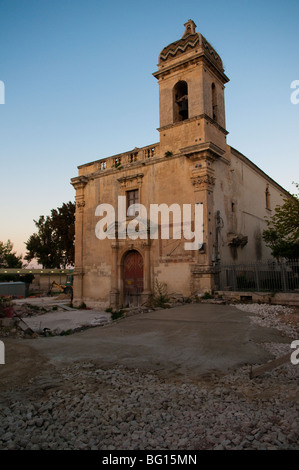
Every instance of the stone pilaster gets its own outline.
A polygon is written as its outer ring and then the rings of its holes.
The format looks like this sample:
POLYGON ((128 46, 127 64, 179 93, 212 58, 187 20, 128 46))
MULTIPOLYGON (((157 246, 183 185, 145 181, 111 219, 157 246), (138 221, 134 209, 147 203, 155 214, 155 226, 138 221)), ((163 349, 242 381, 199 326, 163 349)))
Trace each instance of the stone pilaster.
POLYGON ((84 294, 83 289, 83 278, 84 274, 83 253, 84 231, 84 209, 85 205, 84 194, 84 189, 88 181, 86 177, 82 176, 71 179, 71 183, 76 191, 75 202, 76 200, 75 227, 75 267, 74 271, 73 300, 73 305, 78 305, 82 303, 84 294))
POLYGON ((141 301, 142 305, 146 304, 148 301, 150 297, 151 293, 151 273, 150 252, 151 247, 150 243, 149 234, 148 235, 148 240, 143 244, 144 256, 144 287, 143 291, 141 295, 141 301))
POLYGON ((118 276, 119 278, 118 269, 118 257, 119 247, 118 240, 116 240, 111 244, 112 250, 112 262, 111 281, 110 302, 110 306, 116 310, 119 306, 119 299, 120 293, 119 294, 118 276))
POLYGON ((193 164, 190 177, 194 192, 195 202, 203 204, 203 238, 204 248, 198 251, 196 263, 192 268, 191 272, 193 280, 193 291, 202 292, 214 290, 214 279, 215 273, 213 263, 213 233, 214 227, 213 210, 214 204, 213 195, 215 180, 213 164, 217 157, 215 149, 208 145, 201 150, 195 148, 189 150, 186 156, 190 159, 193 164))

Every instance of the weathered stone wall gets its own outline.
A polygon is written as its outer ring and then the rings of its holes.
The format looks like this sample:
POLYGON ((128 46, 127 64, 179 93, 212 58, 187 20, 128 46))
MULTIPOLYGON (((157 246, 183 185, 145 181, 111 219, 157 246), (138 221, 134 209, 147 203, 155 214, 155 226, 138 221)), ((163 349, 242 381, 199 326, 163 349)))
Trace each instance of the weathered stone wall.
POLYGON ((214 215, 219 211, 222 223, 218 239, 221 262, 252 262, 264 260, 271 258, 270 249, 266 247, 262 239, 262 232, 267 227, 265 218, 271 217, 276 206, 282 204, 285 191, 276 183, 245 157, 235 150, 228 147, 228 162, 222 161, 215 162, 215 187, 214 196, 215 200, 214 215), (266 206, 266 191, 267 187, 270 194, 270 210, 266 206), (242 237, 247 237, 248 241, 244 244, 242 244, 242 237))

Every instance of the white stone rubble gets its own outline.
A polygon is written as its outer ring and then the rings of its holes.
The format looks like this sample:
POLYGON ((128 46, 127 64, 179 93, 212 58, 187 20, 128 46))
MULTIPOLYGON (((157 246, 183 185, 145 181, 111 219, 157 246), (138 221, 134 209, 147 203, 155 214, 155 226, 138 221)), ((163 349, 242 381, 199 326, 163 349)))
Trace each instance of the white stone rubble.
POLYGON ((294 338, 298 337, 298 333, 295 327, 282 323, 280 319, 280 316, 291 314, 295 311, 293 308, 281 305, 277 305, 261 304, 254 303, 252 304, 236 304, 235 306, 239 309, 243 311, 252 313, 255 315, 250 317, 251 320, 261 326, 265 327, 276 328, 281 331, 286 335, 294 338))
MULTIPOLYGON (((52 449, 147 450, 260 449, 298 450, 298 387, 299 365, 286 364, 254 379, 249 378, 249 365, 222 376, 212 373, 195 381, 176 377, 161 377, 154 373, 117 367, 105 370, 94 362, 74 363, 58 369, 45 371, 44 375, 32 379, 28 385, 18 390, 3 393, 0 399, 0 449, 52 449)), ((246 305, 238 308, 254 313, 254 319, 273 326, 281 312, 276 306, 246 305)), ((284 354, 290 345, 286 344, 269 343, 264 346, 276 355, 284 354)))

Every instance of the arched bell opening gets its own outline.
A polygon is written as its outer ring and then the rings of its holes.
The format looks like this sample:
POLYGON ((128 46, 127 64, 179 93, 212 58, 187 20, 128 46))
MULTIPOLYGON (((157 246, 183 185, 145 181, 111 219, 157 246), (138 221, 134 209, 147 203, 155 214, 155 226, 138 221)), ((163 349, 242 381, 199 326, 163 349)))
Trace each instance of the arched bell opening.
POLYGON ((185 120, 189 118, 188 103, 188 86, 187 82, 183 81, 179 81, 174 87, 173 91, 174 109, 174 122, 179 122, 185 120))

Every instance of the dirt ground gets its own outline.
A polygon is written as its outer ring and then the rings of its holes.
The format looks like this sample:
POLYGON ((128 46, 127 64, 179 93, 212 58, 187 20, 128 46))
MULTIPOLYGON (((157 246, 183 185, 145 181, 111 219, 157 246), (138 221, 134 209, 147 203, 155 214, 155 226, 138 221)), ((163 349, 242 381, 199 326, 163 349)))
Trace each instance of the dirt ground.
MULTIPOLYGON (((92 360, 107 368, 121 365, 130 368, 156 372, 167 377, 175 377, 182 380, 186 378, 193 379, 213 373, 223 374, 244 365, 263 364, 274 357, 262 347, 262 343, 290 343, 291 339, 274 328, 263 328, 250 322, 249 314, 238 310, 232 305, 189 304, 183 306, 140 314, 126 318, 105 326, 93 328, 67 336, 43 337, 28 339, 4 338, 6 363, 0 367, 0 390, 12 390, 16 387, 27 384, 34 377, 43 376, 44 371, 57 370, 66 364, 79 361, 92 360)), ((283 321, 298 324, 298 313, 295 309, 293 313, 283 317, 283 321)))

